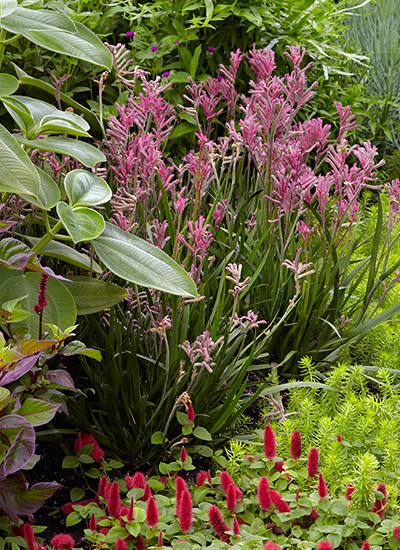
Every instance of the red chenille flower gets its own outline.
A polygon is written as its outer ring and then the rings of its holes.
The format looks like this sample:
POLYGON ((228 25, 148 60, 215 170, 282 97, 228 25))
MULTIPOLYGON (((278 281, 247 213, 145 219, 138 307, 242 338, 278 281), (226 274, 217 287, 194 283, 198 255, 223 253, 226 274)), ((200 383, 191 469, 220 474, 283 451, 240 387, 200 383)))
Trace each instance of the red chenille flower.
POLYGON ((318 451, 315 447, 311 448, 309 452, 307 465, 308 473, 309 477, 311 478, 315 477, 318 471, 319 455, 318 451))
POLYGON ((126 515, 127 517, 127 521, 129 522, 133 521, 134 517, 134 499, 132 496, 130 503, 129 509, 126 515))
POLYGON ((184 446, 182 446, 180 453, 180 459, 183 465, 185 463, 187 458, 187 454, 186 450, 184 446))
POLYGON ((300 432, 296 430, 294 430, 291 435, 290 454, 291 458, 296 461, 300 458, 302 450, 301 437, 300 432))
POLYGON ((195 419, 195 414, 194 409, 192 403, 190 403, 188 408, 187 415, 189 421, 193 422, 195 419))
POLYGON ((393 535, 396 539, 400 541, 400 526, 395 526, 393 529, 393 535))
POLYGON ((162 547, 163 545, 163 533, 164 532, 160 531, 158 537, 158 543, 157 543, 159 547, 162 547))
POLYGON ((23 524, 21 527, 22 531, 22 535, 26 542, 28 547, 28 550, 34 550, 36 543, 35 538, 31 524, 23 524))
POLYGON ((110 515, 116 518, 119 517, 119 511, 121 507, 122 503, 120 497, 120 490, 119 485, 116 481, 109 486, 106 497, 108 511, 110 515))
POLYGON ((53 548, 64 548, 71 549, 75 546, 75 542, 74 540, 70 535, 66 534, 57 534, 52 538, 50 543, 53 548))
POLYGON ((362 550, 371 550, 371 547, 368 541, 365 541, 362 546, 361 549, 362 550))
POLYGON ((220 511, 217 506, 213 505, 208 509, 208 514, 210 523, 216 534, 217 534, 221 541, 228 543, 230 542, 230 536, 225 532, 231 529, 226 523, 222 516, 220 511))
POLYGON ((275 543, 271 541, 268 541, 264 546, 264 550, 281 550, 281 547, 275 543))
POLYGON ((271 461, 275 458, 276 454, 276 441, 274 432, 271 426, 266 424, 264 432, 264 452, 267 459, 271 461))
POLYGON ((262 477, 259 482, 257 492, 258 499, 260 506, 262 510, 268 510, 271 506, 271 502, 268 479, 266 477, 262 477))
POLYGON ((128 550, 128 546, 124 539, 120 538, 116 538, 118 539, 115 542, 115 550, 128 550))
POLYGON ((145 490, 146 484, 145 476, 144 476, 142 472, 137 472, 132 476, 126 476, 125 479, 125 487, 129 490, 135 488, 139 488, 145 490))
POLYGON ((179 517, 180 502, 183 492, 188 489, 187 488, 186 483, 184 479, 180 477, 177 477, 175 482, 176 498, 176 502, 175 507, 176 513, 179 517))
POLYGON ((383 518, 385 511, 387 500, 387 491, 386 486, 382 483, 378 485, 377 490, 383 493, 384 496, 382 500, 380 500, 376 499, 373 507, 371 511, 378 514, 381 518, 383 518))
POLYGON ((285 464, 284 461, 278 461, 276 462, 275 462, 273 467, 274 471, 280 472, 284 472, 284 468, 285 464))
POLYGON ((354 484, 350 483, 346 485, 346 490, 345 495, 347 500, 352 500, 352 495, 355 490, 354 484))
POLYGON ((105 498, 107 490, 109 484, 108 480, 106 476, 104 476, 100 479, 99 484, 98 491, 98 495, 103 497, 105 498))
POLYGON ((198 487, 202 486, 207 478, 207 472, 203 471, 201 471, 197 473, 196 478, 196 483, 197 487, 198 487))
POLYGON ((232 530, 235 536, 239 536, 240 534, 240 526, 238 521, 236 517, 235 515, 233 523, 232 530))
POLYGON ((333 548, 332 544, 328 541, 322 541, 317 545, 316 550, 333 550, 333 548))
POLYGON ((229 486, 229 485, 234 484, 235 486, 235 484, 231 477, 226 471, 222 471, 220 474, 220 482, 222 490, 223 490, 226 494, 229 486))
POLYGON ((278 512, 282 513, 286 512, 290 512, 290 508, 288 504, 284 501, 283 500, 281 496, 278 492, 274 490, 270 490, 269 492, 270 498, 272 502, 278 511, 278 512))
POLYGON ((92 529, 90 530, 95 531, 97 528, 97 523, 96 518, 94 513, 92 513, 91 518, 89 524, 89 529, 92 529))
POLYGON ((328 492, 326 483, 324 479, 324 477, 322 473, 319 473, 318 476, 318 493, 320 498, 324 498, 328 496, 328 492))
POLYGON ((154 497, 151 496, 148 501, 147 503, 146 516, 146 520, 149 527, 151 528, 155 527, 159 520, 159 514, 157 505, 155 501, 154 497))
POLYGON ((181 530, 185 532, 189 532, 191 528, 192 522, 192 500, 189 491, 185 489, 182 493, 180 498, 179 513, 179 523, 181 530))
POLYGON ((229 511, 233 511, 235 509, 237 501, 236 492, 236 487, 234 483, 232 483, 228 486, 227 493, 227 507, 229 511))

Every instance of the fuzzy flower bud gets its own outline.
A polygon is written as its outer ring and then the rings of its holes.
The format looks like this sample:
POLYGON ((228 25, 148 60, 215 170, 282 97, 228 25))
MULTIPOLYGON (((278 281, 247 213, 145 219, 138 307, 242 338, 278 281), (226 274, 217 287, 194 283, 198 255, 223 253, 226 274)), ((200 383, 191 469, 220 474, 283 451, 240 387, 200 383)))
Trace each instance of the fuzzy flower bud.
POLYGON ((179 512, 179 523, 181 530, 185 532, 189 532, 191 528, 192 522, 192 500, 189 491, 185 489, 182 494, 180 499, 179 512))
POLYGON ((232 530, 235 536, 239 536, 240 534, 240 528, 239 523, 235 515, 233 522, 232 529, 232 530))
POLYGON ((270 490, 269 493, 270 498, 272 502, 280 514, 281 513, 290 512, 290 508, 288 504, 283 500, 281 496, 278 492, 274 490, 270 490))
POLYGON ((105 476, 103 476, 100 480, 99 482, 98 493, 99 496, 105 497, 109 483, 107 477, 105 476))
POLYGON ((353 484, 351 483, 350 483, 346 485, 346 490, 345 495, 347 500, 352 500, 352 493, 354 492, 355 488, 353 484))
POLYGON ((35 548, 36 543, 35 538, 32 527, 30 524, 25 524, 21 525, 22 535, 26 542, 28 547, 28 550, 34 550, 35 548))
MULTIPOLYGON (((318 476, 318 493, 320 498, 324 498, 328 496, 328 492, 326 483, 324 477, 322 473, 319 473, 318 476)), ((325 549, 320 549, 323 550, 325 549)))
POLYGON ((196 483, 197 487, 198 487, 202 486, 207 478, 207 472, 203 471, 201 471, 197 473, 196 478, 196 483))
POLYGON ((230 542, 230 536, 225 531, 231 530, 223 518, 220 511, 217 506, 213 505, 208 509, 208 514, 210 523, 216 534, 217 534, 221 541, 228 543, 230 542))
POLYGON ((145 490, 146 484, 145 476, 144 476, 142 472, 137 472, 132 476, 126 476, 125 479, 125 487, 129 490, 135 488, 139 488, 145 490))
POLYGON ((159 547, 162 547, 163 545, 163 533, 161 530, 158 536, 158 541, 157 543, 159 547))
POLYGON ((194 409, 192 403, 190 403, 188 408, 187 415, 189 421, 193 422, 195 419, 195 414, 194 409))
POLYGON ((341 442, 342 440, 342 435, 338 434, 336 437, 338 442, 341 442))
POLYGON ((328 541, 322 541, 317 545, 316 550, 333 550, 333 548, 332 544, 328 541))
POLYGON ((128 550, 128 546, 124 539, 120 538, 116 538, 118 539, 115 542, 115 550, 128 550))
POLYGON ((66 534, 57 534, 52 538, 50 543, 53 548, 62 548, 71 549, 75 546, 75 542, 74 540, 70 535, 66 534))
POLYGON ((236 488, 235 484, 231 483, 228 487, 227 492, 227 507, 229 511, 233 511, 235 509, 236 505, 237 498, 236 497, 236 488))
POLYGON ((290 454, 292 459, 297 461, 300 458, 302 449, 301 438, 300 432, 296 430, 294 430, 291 435, 290 454))
POLYGON ((187 488, 186 483, 184 479, 180 477, 177 477, 176 480, 175 484, 176 492, 176 506, 175 504, 176 513, 179 518, 180 506, 180 502, 183 492, 188 489, 187 488))
POLYGON ((119 511, 122 505, 120 497, 120 490, 119 485, 116 481, 110 485, 106 495, 107 506, 109 514, 110 515, 116 518, 119 517, 119 511))
POLYGON ((92 529, 90 530, 95 531, 97 528, 97 523, 96 518, 94 513, 92 513, 91 518, 89 524, 89 529, 92 529))
POLYGON ((129 509, 126 515, 127 517, 127 521, 129 522, 133 521, 134 517, 134 500, 132 496, 130 503, 129 509))
POLYGON ((148 501, 147 503, 146 516, 146 520, 149 527, 151 528, 155 527, 159 520, 159 514, 157 505, 155 501, 154 497, 151 496, 148 501))
POLYGON ((271 501, 269 489, 269 482, 267 478, 266 477, 262 477, 259 482, 257 492, 258 499, 260 506, 262 510, 268 510, 271 506, 271 501))
POLYGON ((309 452, 307 465, 308 473, 309 477, 311 478, 315 477, 318 471, 319 456, 319 452, 315 447, 311 448, 309 452))
POLYGON ((362 550, 371 550, 371 547, 368 541, 365 541, 362 546, 361 549, 362 550))
POLYGON ((270 425, 266 425, 265 427, 264 434, 264 451, 266 458, 271 462, 276 455, 276 443, 274 431, 270 425))
POLYGON ((284 465, 285 465, 284 461, 278 461, 276 462, 275 462, 273 467, 274 471, 279 472, 284 472, 284 465))
POLYGON ((281 550, 281 547, 275 543, 271 541, 268 541, 264 546, 264 550, 281 550))
POLYGON ((182 463, 183 466, 186 461, 187 457, 187 453, 185 448, 183 445, 180 452, 180 459, 182 463))

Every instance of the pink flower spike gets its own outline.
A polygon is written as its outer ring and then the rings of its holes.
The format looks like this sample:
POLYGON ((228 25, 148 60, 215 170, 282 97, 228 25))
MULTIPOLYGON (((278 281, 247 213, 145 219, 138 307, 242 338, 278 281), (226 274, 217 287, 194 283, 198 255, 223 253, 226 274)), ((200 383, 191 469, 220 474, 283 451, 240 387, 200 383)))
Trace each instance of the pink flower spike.
POLYGON ((131 31, 127 31, 126 33, 126 37, 128 37, 129 38, 134 36, 135 34, 135 32, 131 31))
POLYGON ((176 45, 180 44, 179 43, 179 41, 174 41, 173 43, 176 45))
POLYGON ((159 514, 157 505, 155 501, 154 497, 151 496, 148 501, 147 504, 146 515, 146 519, 147 523, 150 528, 154 528, 157 524, 159 520, 159 514))
POLYGON ((269 493, 270 498, 272 502, 276 508, 279 513, 283 513, 291 511, 289 506, 288 503, 283 500, 281 495, 276 491, 274 490, 270 490, 269 493))
POLYGON ((350 483, 346 485, 346 490, 345 495, 347 500, 352 500, 352 493, 354 492, 355 488, 353 484, 351 483, 350 483))
POLYGON ((162 73, 162 77, 168 77, 170 73, 169 71, 166 71, 162 73))
POLYGON ((266 425, 265 427, 264 434, 264 451, 266 458, 271 462, 276 455, 276 443, 274 431, 270 425, 266 425))
POLYGON ((190 403, 188 408, 187 415, 189 421, 193 422, 195 419, 195 414, 194 409, 192 403, 190 403))
POLYGON ((361 549, 362 550, 371 550, 371 547, 368 541, 365 541, 362 546, 361 549))
POLYGON ((158 47, 154 46, 153 46, 149 49, 154 52, 158 50, 158 47))
POLYGON ((158 537, 158 541, 157 543, 159 547, 162 547, 163 545, 163 532, 160 530, 158 537))
POLYGON ((176 498, 176 502, 175 507, 176 513, 179 517, 180 511, 180 503, 183 492, 188 489, 187 488, 186 483, 184 479, 180 477, 177 477, 175 482, 176 498))
POLYGON ((318 476, 318 493, 320 498, 324 498, 328 496, 328 492, 326 483, 324 477, 322 473, 319 473, 318 476))
POLYGON ((393 529, 393 535, 396 539, 400 541, 400 526, 395 526, 393 529))
POLYGON ((180 452, 180 459, 182 463, 183 466, 186 461, 187 457, 187 453, 185 448, 183 445, 180 452))
POLYGON ((70 535, 66 534, 57 534, 52 538, 50 543, 53 548, 62 548, 71 549, 75 546, 75 542, 74 540, 70 535))
POLYGON ((115 550, 128 550, 128 546, 124 539, 120 538, 116 538, 118 539, 115 542, 115 550))
POLYGON ((197 473, 196 478, 196 483, 197 487, 198 487, 202 486, 207 478, 207 472, 201 471, 197 473))
POLYGON ((315 447, 311 448, 309 452, 307 465, 308 473, 309 477, 311 478, 315 477, 318 471, 319 456, 319 452, 315 447))
POLYGON ((231 529, 226 523, 222 516, 220 511, 217 506, 213 505, 208 510, 209 521, 213 529, 222 542, 230 543, 230 536, 225 532, 231 529))
POLYGON ((302 449, 301 438, 300 432, 296 430, 292 431, 290 449, 291 458, 296 461, 300 458, 302 449))
POLYGON ((281 550, 281 547, 275 543, 271 541, 268 541, 264 546, 264 550, 281 550))
POLYGON ((97 523, 96 518, 94 513, 93 512, 89 523, 89 529, 93 530, 91 531, 96 531, 97 527, 97 523))
POLYGON ((227 492, 227 500, 226 498, 227 506, 228 510, 232 512, 235 509, 237 501, 236 491, 236 487, 235 484, 231 483, 228 487, 227 492))
POLYGON ((332 544, 328 541, 322 541, 317 545, 316 550, 333 550, 333 548, 332 544))
POLYGON ((107 505, 109 515, 116 518, 119 517, 119 511, 122 505, 120 497, 120 490, 118 482, 113 482, 109 487, 106 495, 107 505))
POLYGON ((228 489, 231 484, 235 485, 235 484, 231 477, 226 471, 222 471, 220 474, 220 482, 222 490, 226 493, 227 493, 228 489))
POLYGON ((23 524, 22 526, 21 524, 22 535, 26 542, 28 547, 28 550, 34 550, 36 545, 35 537, 33 531, 31 524, 23 524))
POLYGON ((184 490, 181 497, 180 501, 179 512, 179 524, 182 531, 186 533, 190 531, 192 523, 192 501, 191 496, 188 490, 184 490))
POLYGON ((134 517, 134 500, 132 496, 129 509, 126 515, 127 519, 128 523, 129 522, 133 521, 134 517))
POLYGON ((271 501, 269 489, 269 482, 267 478, 266 477, 262 477, 259 482, 257 491, 257 495, 260 506, 262 510, 268 510, 271 506, 271 501))
POLYGON ((338 434, 336 437, 338 442, 341 442, 342 440, 342 435, 338 434))
POLYGON ((239 536, 240 534, 240 528, 239 523, 236 517, 235 515, 233 523, 232 530, 235 536, 239 536))

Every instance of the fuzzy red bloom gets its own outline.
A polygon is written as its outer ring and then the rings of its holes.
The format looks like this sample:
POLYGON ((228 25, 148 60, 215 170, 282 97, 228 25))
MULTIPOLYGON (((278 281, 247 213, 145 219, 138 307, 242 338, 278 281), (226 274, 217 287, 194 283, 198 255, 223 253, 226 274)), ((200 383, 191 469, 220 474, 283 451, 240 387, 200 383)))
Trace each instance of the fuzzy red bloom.
POLYGON ((187 415, 189 421, 193 422, 195 419, 195 414, 194 409, 192 403, 190 403, 188 408, 187 415))
POLYGON ((272 461, 273 457, 274 459, 276 455, 276 441, 274 432, 271 426, 266 424, 264 432, 264 450, 265 456, 268 460, 272 461))
POLYGON ((152 493, 150 487, 148 483, 146 483, 144 491, 144 495, 143 496, 140 500, 144 502, 148 501, 148 500, 152 495, 152 493))
POLYGON ((210 470, 208 470, 207 473, 207 479, 211 487, 212 483, 212 480, 210 470))
POLYGON ((230 542, 230 536, 225 532, 231 529, 230 528, 225 521, 222 516, 220 511, 217 506, 213 505, 208 509, 208 514, 210 523, 216 534, 217 534, 221 541, 228 543, 230 542))
POLYGON ((282 461, 278 461, 276 462, 275 462, 273 467, 274 471, 280 472, 284 472, 284 466, 286 464, 282 461))
POLYGON ((155 501, 154 497, 151 496, 147 502, 146 517, 147 524, 152 528, 155 527, 159 520, 159 514, 157 505, 155 501))
POLYGON ((163 534, 161 530, 158 536, 158 546, 161 547, 163 546, 163 534))
POLYGON ((396 539, 400 541, 400 526, 395 526, 393 529, 393 535, 396 539))
POLYGON ((318 476, 318 493, 320 498, 324 498, 328 496, 328 491, 327 486, 322 473, 319 473, 318 476))
POLYGON ((183 465, 185 463, 187 458, 187 454, 186 450, 184 446, 182 446, 180 453, 180 459, 183 465))
POLYGON ((53 548, 64 548, 71 549, 75 546, 75 542, 74 540, 70 535, 66 534, 57 534, 52 538, 50 543, 53 548))
POLYGON ((279 512, 282 513, 286 512, 290 512, 290 508, 288 504, 283 500, 281 496, 278 492, 274 490, 269 490, 269 494, 271 501, 279 512))
POLYGON ((291 435, 290 454, 291 458, 296 461, 300 458, 302 450, 301 437, 300 432, 296 430, 294 430, 291 435))
POLYGON ((220 482, 222 490, 226 493, 227 493, 229 485, 234 484, 235 486, 235 484, 231 477, 226 471, 222 471, 220 474, 220 482))
POLYGON ((22 535, 26 542, 27 542, 28 550, 34 550, 36 543, 35 538, 32 527, 30 524, 23 524, 22 526, 21 524, 22 535))
POLYGON ((77 453, 82 447, 83 446, 82 441, 82 436, 81 432, 79 432, 74 444, 74 452, 77 453))
POLYGON ((134 517, 134 500, 132 496, 130 503, 129 509, 126 515, 127 519, 128 523, 129 522, 133 521, 134 517))
POLYGON ((233 511, 236 507, 237 499, 236 487, 234 483, 232 483, 228 486, 227 493, 227 507, 229 511, 233 511))
POLYGON ((307 465, 308 473, 309 477, 311 478, 315 477, 318 471, 319 456, 319 452, 315 447, 311 448, 309 452, 307 465))
POLYGON ((351 483, 350 483, 346 485, 346 490, 345 495, 347 500, 351 501, 352 499, 352 495, 355 489, 354 485, 351 483))
POLYGON ((185 489, 182 493, 180 498, 179 513, 179 524, 182 531, 186 532, 186 533, 190 531, 192 523, 192 500, 189 491, 185 489))
POLYGON ((106 496, 107 506, 109 514, 110 515, 116 518, 119 517, 119 511, 122 505, 120 497, 120 490, 119 485, 116 481, 109 486, 106 496))
POLYGON ((271 541, 268 541, 264 546, 264 550, 281 550, 281 547, 275 543, 271 541))
POLYGON ((337 441, 340 442, 342 441, 342 435, 339 434, 335 437, 337 437, 337 441))
POLYGON ((98 495, 103 497, 105 498, 107 490, 109 484, 108 480, 106 476, 104 476, 100 479, 98 489, 98 495))
POLYGON ((139 535, 137 538, 136 545, 136 550, 146 550, 146 544, 143 538, 139 535))
POLYGON ((383 493, 383 499, 381 500, 376 499, 373 507, 371 511, 378 514, 382 520, 384 515, 387 501, 387 491, 386 486, 382 483, 378 485, 377 490, 383 493))
POLYGON ((233 522, 232 529, 232 530, 235 536, 239 536, 240 534, 240 526, 238 521, 235 515, 233 522))
POLYGON ((102 461, 104 457, 104 453, 103 451, 98 444, 96 440, 95 442, 94 440, 93 449, 90 456, 97 462, 101 462, 102 461))
POLYGON ((196 478, 196 483, 197 487, 198 487, 202 486, 207 478, 207 472, 203 471, 201 471, 197 473, 196 478))
POLYGON ((365 541, 362 546, 361 550, 371 550, 371 547, 368 541, 365 541))
POLYGON ((97 523, 96 518, 94 513, 93 512, 89 523, 89 529, 92 529, 90 530, 95 531, 97 528, 97 523))
POLYGON ((115 542, 115 550, 128 550, 128 546, 124 539, 118 538, 117 539, 115 542))
POLYGON ((328 541, 322 541, 317 545, 316 550, 333 550, 333 548, 332 544, 328 541))
POLYGON ((142 472, 137 472, 132 476, 126 476, 125 479, 125 487, 129 490, 133 489, 134 488, 139 488, 145 490, 146 484, 145 476, 144 476, 142 472))
POLYGON ((186 483, 184 479, 180 477, 177 477, 176 480, 175 484, 176 494, 176 502, 175 507, 176 513, 179 518, 180 503, 181 497, 183 493, 187 488, 186 483))
POLYGON ((309 515, 304 517, 304 519, 308 520, 309 522, 313 522, 317 519, 319 514, 318 514, 317 510, 313 508, 310 514, 309 515))
POLYGON ((260 506, 262 510, 268 510, 271 506, 271 502, 268 479, 266 477, 262 477, 259 482, 257 492, 258 499, 260 506))

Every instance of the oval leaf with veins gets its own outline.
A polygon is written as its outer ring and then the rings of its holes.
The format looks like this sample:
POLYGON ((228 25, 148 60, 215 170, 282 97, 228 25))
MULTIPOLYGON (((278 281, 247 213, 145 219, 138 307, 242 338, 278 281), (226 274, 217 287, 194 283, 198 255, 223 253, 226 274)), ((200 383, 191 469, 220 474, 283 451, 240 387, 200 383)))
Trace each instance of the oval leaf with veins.
POLYGON ((102 204, 109 201, 112 196, 112 192, 105 180, 85 170, 77 170, 70 171, 65 178, 64 183, 65 189, 70 201, 70 205, 73 207, 80 206, 93 206, 102 204))
POLYGON ((97 212, 89 208, 72 208, 64 202, 59 202, 57 205, 57 213, 65 228, 75 244, 84 241, 89 241, 98 237, 99 237, 104 230, 105 224, 103 217, 97 212))

